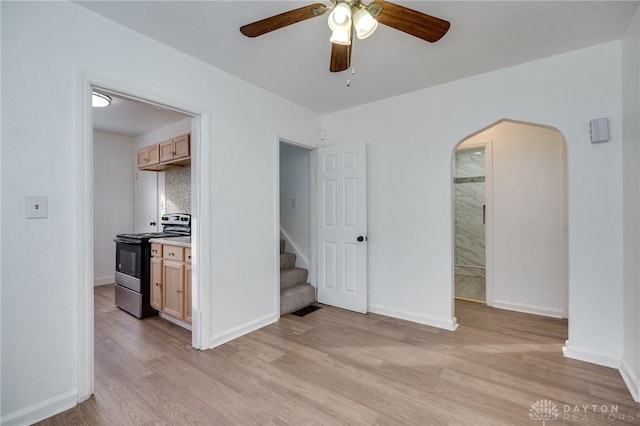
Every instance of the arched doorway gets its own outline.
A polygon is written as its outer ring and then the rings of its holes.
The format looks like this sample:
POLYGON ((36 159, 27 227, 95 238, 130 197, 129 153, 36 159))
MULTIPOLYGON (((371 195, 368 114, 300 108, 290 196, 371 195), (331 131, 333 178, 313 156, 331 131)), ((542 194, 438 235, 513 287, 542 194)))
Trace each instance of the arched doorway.
POLYGON ((456 275, 460 284, 460 274, 474 272, 483 277, 485 300, 488 306, 555 317, 568 317, 567 216, 566 143, 563 136, 558 130, 542 125, 506 120, 502 120, 464 139, 454 149, 452 162, 454 227, 454 288, 456 275), (484 175, 478 173, 479 168, 472 169, 474 177, 460 173, 466 158, 478 165, 480 157, 484 159, 484 175), (473 194, 464 203, 456 202, 456 194, 473 194), (460 214, 461 205, 472 206, 469 211, 473 218, 460 214), (470 191, 469 187, 479 184, 484 187, 470 191))

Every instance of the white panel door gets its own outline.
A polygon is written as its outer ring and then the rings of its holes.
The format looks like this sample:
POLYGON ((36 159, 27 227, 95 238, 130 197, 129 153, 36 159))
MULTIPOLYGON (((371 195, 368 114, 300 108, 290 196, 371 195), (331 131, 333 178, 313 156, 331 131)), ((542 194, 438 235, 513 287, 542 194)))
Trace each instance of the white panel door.
POLYGON ((135 184, 135 233, 158 232, 159 228, 158 205, 158 172, 135 170, 136 179, 135 184))
POLYGON ((366 145, 361 143, 325 147, 318 150, 318 252, 318 302, 362 313, 367 313, 367 190, 366 145))

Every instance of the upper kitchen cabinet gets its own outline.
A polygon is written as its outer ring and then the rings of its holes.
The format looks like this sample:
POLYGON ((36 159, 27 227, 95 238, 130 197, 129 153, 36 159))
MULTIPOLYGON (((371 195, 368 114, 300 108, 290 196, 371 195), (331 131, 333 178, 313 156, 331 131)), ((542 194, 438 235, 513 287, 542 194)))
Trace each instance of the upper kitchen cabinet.
POLYGON ((174 160, 182 159, 190 156, 190 134, 187 134, 159 143, 160 158, 160 162, 164 163, 171 162, 174 160))
POLYGON ((137 165, 139 169, 154 171, 163 171, 170 167, 190 165, 190 134, 188 133, 153 145, 142 148, 138 152, 138 156, 137 165), (149 159, 150 154, 154 156, 152 159, 149 159))
POLYGON ((151 145, 138 150, 137 155, 137 168, 143 168, 156 165, 160 163, 159 145, 155 144, 156 145, 151 145))

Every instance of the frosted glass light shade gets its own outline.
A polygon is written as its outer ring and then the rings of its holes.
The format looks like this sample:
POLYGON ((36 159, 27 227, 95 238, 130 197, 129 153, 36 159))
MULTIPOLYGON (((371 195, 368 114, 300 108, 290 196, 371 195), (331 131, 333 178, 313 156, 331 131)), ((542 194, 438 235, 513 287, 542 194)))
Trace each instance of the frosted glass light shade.
POLYGON ((349 29, 345 30, 337 29, 332 32, 332 34, 330 38, 331 43, 339 44, 344 45, 350 45, 351 43, 350 31, 349 29))
POLYGON ((351 26, 351 11, 350 6, 346 3, 338 3, 334 8, 330 14, 328 20, 328 24, 330 28, 334 31, 339 30, 348 30, 351 26))
POLYGON ((360 8, 353 16, 353 25, 355 29, 358 39, 364 39, 370 36, 377 29, 378 23, 365 8, 360 8))

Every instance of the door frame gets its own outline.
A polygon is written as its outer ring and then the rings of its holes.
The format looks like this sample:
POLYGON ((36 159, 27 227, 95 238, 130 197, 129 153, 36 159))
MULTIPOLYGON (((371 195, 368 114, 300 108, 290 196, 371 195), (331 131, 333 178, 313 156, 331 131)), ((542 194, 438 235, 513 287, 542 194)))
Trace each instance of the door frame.
POLYGON ((194 105, 185 100, 177 100, 166 94, 158 95, 126 86, 88 73, 78 72, 76 80, 77 134, 75 146, 76 206, 75 258, 77 266, 75 279, 76 283, 75 295, 77 318, 76 340, 77 366, 77 398, 80 403, 94 394, 94 324, 93 277, 94 273, 93 254, 93 127, 91 100, 92 87, 102 88, 119 95, 183 113, 192 117, 192 132, 191 147, 193 155, 192 168, 192 209, 195 219, 192 224, 193 278, 193 317, 192 346, 197 349, 209 349, 210 323, 210 289, 206 286, 197 284, 211 282, 210 262, 201 262, 197 259, 210 259, 210 250, 204 242, 205 236, 210 235, 211 223, 206 208, 212 204, 212 196, 204 190, 206 182, 210 182, 209 160, 211 156, 210 144, 202 142, 210 140, 210 112, 205 108, 194 105))
POLYGON ((274 179, 275 183, 274 200, 275 211, 274 216, 274 282, 274 311, 278 319, 280 316, 280 196, 280 143, 285 143, 309 150, 310 164, 310 186, 309 190, 310 202, 310 218, 309 222, 310 230, 309 267, 309 283, 316 288, 316 296, 317 294, 317 189, 317 150, 320 146, 312 143, 306 138, 280 131, 275 131, 273 140, 274 146, 275 166, 274 179))

